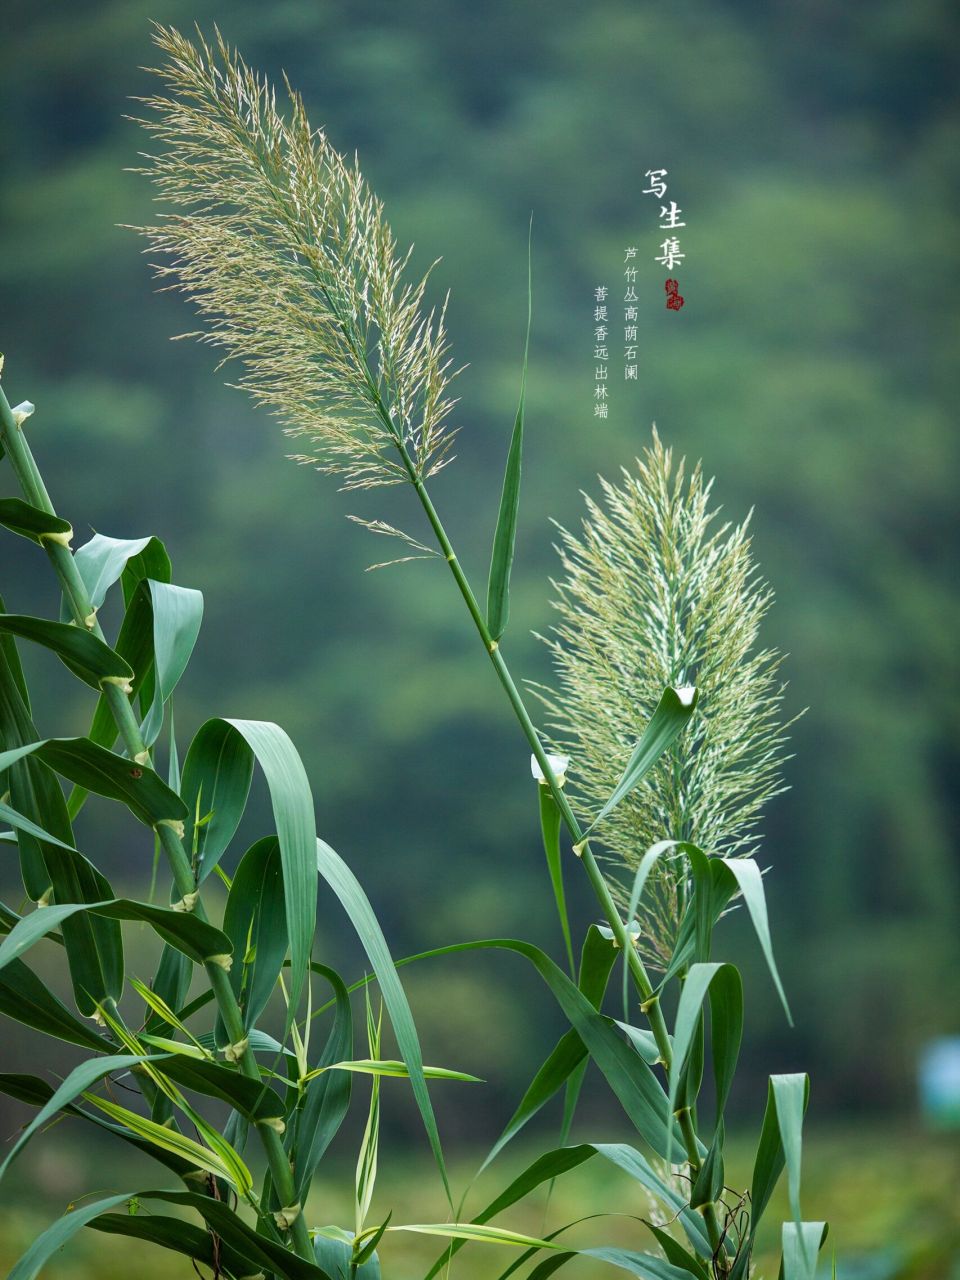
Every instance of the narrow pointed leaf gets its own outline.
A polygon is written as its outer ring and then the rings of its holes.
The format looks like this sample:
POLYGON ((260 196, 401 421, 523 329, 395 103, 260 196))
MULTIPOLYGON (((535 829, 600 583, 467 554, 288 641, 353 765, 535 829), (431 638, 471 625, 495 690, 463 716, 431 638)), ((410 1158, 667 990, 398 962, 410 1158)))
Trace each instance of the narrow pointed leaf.
POLYGON ((318 882, 316 823, 312 793, 302 761, 288 735, 277 725, 267 722, 230 719, 226 721, 252 750, 267 782, 280 850, 291 965, 289 1001, 287 1020, 288 1027, 296 1014, 307 976, 316 921, 318 882))
MULTIPOLYGON (((576 1030, 570 1030, 562 1036, 529 1085, 512 1117, 480 1167, 481 1173, 527 1123, 565 1084, 574 1079, 575 1074, 588 1057, 586 1048, 576 1030)), ((592 925, 586 936, 582 950, 579 981, 580 989, 595 1009, 601 1005, 617 951, 592 925)), ((565 1108, 572 1113, 577 1101, 576 1087, 565 1108)))
POLYGON ((133 1214, 105 1213, 94 1218, 86 1225, 97 1231, 155 1244, 167 1251, 184 1255, 211 1268, 217 1266, 235 1276, 246 1275, 249 1264, 245 1256, 224 1243, 222 1239, 215 1242, 209 1231, 178 1218, 150 1212, 133 1214))
POLYGON ((141 730, 147 748, 152 747, 159 735, 163 724, 164 708, 181 678, 195 646, 203 615, 203 595, 198 591, 148 579, 146 584, 152 604, 154 666, 153 671, 154 696, 141 730))
POLYGON ((188 809, 191 822, 209 815, 208 820, 194 829, 193 838, 197 853, 200 883, 214 869, 234 836, 247 803, 254 767, 253 751, 242 736, 226 721, 214 718, 202 725, 192 742, 183 765, 180 793, 188 809))
POLYGON ((0 1013, 59 1040, 93 1050, 108 1050, 113 1046, 88 1023, 81 1021, 54 996, 26 964, 15 959, 0 971, 0 1013))
POLYGON ((801 1114, 805 1110, 809 1095, 809 1080, 805 1074, 775 1077, 779 1082, 775 1089, 774 1076, 770 1078, 766 1108, 754 1164, 751 1187, 752 1220, 750 1233, 754 1234, 786 1162, 781 1133, 778 1094, 788 1100, 783 1113, 788 1117, 796 1112, 796 1107, 790 1104, 789 1096, 795 1093, 802 1099, 801 1114))
POLYGON ((725 860, 723 864, 735 880, 744 900, 771 976, 784 1009, 789 1025, 793 1025, 791 1013, 774 958, 762 875, 755 860, 747 858, 732 858, 725 860))
POLYGON ((83 1227, 100 1214, 115 1208, 131 1199, 136 1193, 128 1192, 88 1203, 64 1215, 39 1235, 10 1271, 7 1280, 35 1280, 50 1259, 83 1227))
POLYGON ((70 1072, 29 1124, 23 1130, 0 1164, 0 1179, 4 1176, 11 1163, 36 1132, 53 1116, 68 1104, 73 1102, 96 1082, 115 1072, 126 1072, 144 1060, 143 1055, 122 1054, 100 1057, 81 1063, 70 1072))
POLYGON ((675 741, 695 710, 697 699, 696 691, 680 691, 668 687, 664 692, 632 754, 622 775, 613 792, 591 825, 590 831, 614 810, 627 794, 639 784, 661 756, 675 741))
POLYGON ((55 622, 23 615, 14 615, 3 613, 0 617, 0 630, 50 649, 80 678, 91 687, 100 690, 104 681, 131 681, 134 672, 120 655, 95 635, 69 623, 55 622))
POLYGON ((721 1112, 733 1077, 742 1034, 743 1020, 742 982, 735 966, 728 964, 706 963, 692 965, 683 986, 678 1007, 673 1038, 673 1054, 669 1076, 668 1089, 670 1112, 673 1111, 681 1076, 701 1021, 701 1012, 704 999, 715 984, 719 984, 718 993, 711 1004, 721 1032, 713 1051, 722 1057, 714 1065, 720 1096, 718 1100, 721 1112))
POLYGON ((528 245, 528 310, 519 402, 509 449, 493 546, 488 583, 487 606, 487 627, 492 639, 499 642, 508 624, 510 604, 509 595, 518 517, 522 459, 525 397, 530 334, 532 315, 532 217, 528 245))
MULTIPOLYGON (((298 1201, 304 1203, 316 1168, 342 1124, 347 1112, 352 1088, 352 1078, 349 1072, 330 1072, 319 1075, 306 1086, 292 1124, 288 1120, 289 1148, 292 1154, 298 1201)), ((334 1021, 317 1065, 322 1067, 350 1057, 353 1052, 353 1019, 348 991, 339 974, 333 969, 314 963, 311 968, 326 978, 333 988, 335 1001, 334 1021)))
POLYGON ((543 844, 571 974, 575 972, 573 949, 565 896, 560 839, 561 819, 559 808, 548 786, 537 784, 543 844))
POLYGON ((800 1074, 770 1076, 770 1082, 776 1107, 777 1121, 786 1164, 788 1183, 788 1198, 795 1225, 799 1231, 802 1218, 800 1203, 800 1190, 802 1147, 802 1125, 808 1094, 807 1076, 800 1074))
POLYGON ((201 1215, 211 1230, 246 1259, 255 1270, 274 1274, 282 1280, 333 1280, 323 1267, 300 1258, 281 1244, 259 1233, 221 1200, 191 1192, 141 1191, 135 1194, 142 1200, 154 1200, 194 1210, 201 1215))
POLYGON ((317 840, 316 855, 319 871, 339 899, 357 933, 375 972, 401 1054, 410 1074, 411 1086, 449 1200, 450 1188, 435 1118, 424 1075, 421 1049, 412 1014, 381 929, 367 897, 353 873, 336 852, 322 840, 317 840))
MULTIPOLYGON (((199 1168, 231 1182, 239 1194, 244 1195, 252 1189, 252 1176, 239 1156, 234 1151, 230 1159, 225 1159, 222 1150, 214 1150, 164 1125, 155 1122, 103 1097, 86 1093, 84 1097, 86 1101, 120 1124, 128 1128, 131 1133, 154 1146, 166 1149, 199 1168)), ((221 1140, 221 1149, 227 1145, 221 1140)))
POLYGON ((140 766, 83 738, 50 738, 0 753, 0 774, 25 757, 34 756, 65 778, 95 793, 123 802, 139 820, 151 827, 164 820, 182 820, 186 815, 186 809, 179 797, 148 766, 140 766))
MULTIPOLYGON (((276 836, 268 836, 256 842, 244 855, 233 878, 226 905, 223 928, 233 945, 236 961, 230 973, 231 982, 242 1009, 245 1029, 252 1027, 258 1020, 276 987, 288 946, 284 884, 279 841, 276 836)), ((226 1035, 221 1025, 217 1037, 226 1035)))
POLYGON ((214 956, 228 956, 232 953, 229 939, 220 930, 190 914, 126 899, 115 899, 96 903, 69 903, 40 908, 22 919, 0 943, 0 970, 23 954, 42 937, 75 914, 85 912, 115 920, 134 920, 146 922, 167 942, 180 950, 196 963, 202 963, 214 956))

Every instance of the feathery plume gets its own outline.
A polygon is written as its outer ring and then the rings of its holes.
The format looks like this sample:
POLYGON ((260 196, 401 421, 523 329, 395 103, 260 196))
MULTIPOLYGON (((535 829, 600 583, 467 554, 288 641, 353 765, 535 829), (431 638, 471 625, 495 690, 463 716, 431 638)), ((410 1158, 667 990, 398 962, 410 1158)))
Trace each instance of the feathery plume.
MULTIPOLYGON (((581 538, 560 528, 559 552, 565 577, 554 584, 560 621, 546 640, 554 659, 558 690, 537 689, 548 709, 553 745, 571 757, 570 785, 588 811, 599 809, 612 791, 665 686, 695 685, 699 692, 698 710, 677 742, 644 780, 597 829, 614 860, 633 870, 648 847, 661 839, 691 840, 712 856, 746 856, 754 850, 760 811, 767 800, 784 789, 781 776, 786 739, 781 717, 784 685, 779 682, 780 653, 756 647, 759 625, 773 598, 752 561, 747 524, 715 526, 717 511, 709 509, 712 481, 705 483, 699 463, 686 481, 684 461, 676 466, 655 432, 634 474, 624 469, 620 486, 601 480, 604 506, 588 498, 581 538)), ((653 963, 669 961, 682 907, 683 862, 661 859, 643 895, 640 946, 653 963)), ((629 902, 629 888, 620 887, 621 902, 629 902)))
POLYGON ((156 26, 153 39, 168 59, 157 73, 171 94, 142 100, 152 114, 140 122, 163 148, 144 169, 173 211, 142 231, 166 261, 155 267, 158 277, 191 297, 206 326, 195 336, 222 348, 244 368, 238 385, 280 419, 289 435, 305 437, 310 445, 297 459, 343 477, 345 489, 370 487, 433 475, 448 459, 454 433, 443 427, 454 403, 446 394, 452 377, 442 309, 423 314, 428 273, 416 283, 405 280, 411 250, 400 254, 379 200, 364 181, 355 159, 351 166, 308 121, 301 97, 288 86, 288 118, 278 110, 275 90, 217 35, 214 49, 199 35, 196 45, 171 28, 156 26))

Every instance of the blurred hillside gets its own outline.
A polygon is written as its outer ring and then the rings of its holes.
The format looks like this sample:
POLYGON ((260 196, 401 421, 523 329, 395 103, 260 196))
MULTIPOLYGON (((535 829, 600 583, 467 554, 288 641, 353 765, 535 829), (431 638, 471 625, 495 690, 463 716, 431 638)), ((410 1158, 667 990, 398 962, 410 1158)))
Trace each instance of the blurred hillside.
MULTIPOLYGON (((207 613, 197 654, 176 707, 182 750, 199 720, 212 713, 276 719, 294 736, 313 780, 322 832, 364 880, 397 954, 467 937, 518 932, 555 945, 526 752, 441 564, 419 562, 364 576, 390 549, 343 518, 353 512, 417 526, 407 494, 338 495, 330 481, 287 463, 283 437, 214 371, 211 351, 167 340, 194 324, 178 297, 155 292, 139 239, 117 225, 151 220, 151 191, 129 168, 146 139, 123 115, 150 86, 148 21, 214 24, 273 77, 285 69, 337 146, 354 150, 421 268, 441 254, 433 291, 452 290, 449 319, 460 376, 458 459, 435 484, 435 496, 471 576, 482 586, 517 389, 524 319, 527 217, 533 210, 535 311, 528 396, 528 437, 509 660, 520 676, 546 678, 545 655, 529 632, 550 626, 551 518, 577 523, 581 496, 643 448, 654 420, 666 441, 717 475, 716 497, 732 517, 754 507, 755 552, 778 597, 764 640, 788 651, 789 710, 810 709, 795 730, 790 792, 770 809, 765 847, 775 936, 798 1027, 790 1033, 734 919, 730 949, 750 963, 747 1071, 811 1069, 816 1114, 913 1110, 917 1041, 957 1028, 957 638, 960 622, 952 555, 957 536, 957 11, 939 0, 861 5, 609 0, 581 5, 277 1, 8 0, 2 51, 2 338, 9 395, 37 402, 33 440, 52 495, 74 524, 123 537, 158 532, 173 554, 176 580, 204 589, 207 613), (592 293, 603 282, 617 295, 625 246, 638 245, 639 382, 613 385, 608 421, 593 418, 592 293), (656 214, 643 174, 662 167, 684 215, 681 313, 664 309, 656 214)), ((487 1102, 447 1118, 454 1136, 478 1142, 506 1113, 557 1024, 507 960, 409 974, 431 1057, 488 1077, 487 1102)), ((10 609, 52 609, 51 586, 27 546, 0 542, 0 584, 10 609)), ((44 686, 37 717, 45 733, 79 730, 90 711, 31 654, 44 686)), ((124 830, 98 827, 85 828, 110 843, 117 889, 144 886, 151 852, 124 830)), ((349 944, 331 904, 321 958, 349 944)))

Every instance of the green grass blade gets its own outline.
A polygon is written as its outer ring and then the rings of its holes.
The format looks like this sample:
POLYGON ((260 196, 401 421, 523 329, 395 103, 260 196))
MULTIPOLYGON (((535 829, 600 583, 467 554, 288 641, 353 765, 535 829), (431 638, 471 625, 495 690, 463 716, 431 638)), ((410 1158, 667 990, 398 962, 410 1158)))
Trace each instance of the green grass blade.
POLYGON ((788 1188, 788 1199, 794 1222, 799 1233, 801 1220, 800 1193, 802 1150, 802 1126, 808 1095, 808 1079, 803 1074, 771 1075, 770 1082, 776 1107, 777 1121, 787 1170, 788 1188))
POLYGON ((283 875, 279 839, 275 836, 267 836, 258 841, 247 850, 240 861, 227 898, 223 928, 233 945, 236 961, 230 975, 232 984, 242 1008, 245 1028, 249 1029, 257 1022, 275 989, 288 948, 288 939, 283 875))
POLYGON ((84 1226, 99 1215, 129 1201, 135 1193, 128 1192, 89 1203, 63 1216, 39 1235, 10 1271, 7 1280, 34 1280, 54 1255, 84 1226))
POLYGON ((141 733, 148 748, 153 746, 162 729, 164 710, 189 661, 199 633, 203 612, 203 595, 198 591, 149 580, 145 583, 152 603, 152 645, 154 657, 154 692, 151 705, 141 728, 141 733))
MULTIPOLYGON (((712 1018, 712 1045, 718 1121, 722 1115, 735 1072, 742 1036, 744 1018, 742 984, 739 973, 733 964, 697 963, 691 967, 684 982, 677 1011, 673 1040, 673 1054, 669 1075, 668 1090, 671 1114, 674 1109, 679 1083, 702 1025, 702 1006, 709 992, 712 1018)), ((687 1105, 693 1106, 696 1097, 687 1099, 687 1105)))
MULTIPOLYGON (((352 1078, 349 1072, 335 1072, 320 1075, 309 1083, 301 1096, 298 1109, 289 1126, 298 1201, 305 1203, 311 1181, 319 1163, 342 1124, 347 1112, 352 1090, 352 1078)), ((353 1052, 353 1018, 348 991, 339 974, 333 969, 315 963, 310 967, 327 979, 334 991, 335 1007, 334 1020, 318 1063, 320 1067, 351 1057, 353 1052)))
POLYGON ((614 810, 624 797, 638 785, 662 755, 675 741, 695 710, 697 699, 696 690, 666 688, 632 754, 616 787, 589 829, 591 830, 614 810))
POLYGON ((254 768, 254 754, 243 737, 225 720, 213 719, 203 724, 192 741, 183 765, 180 793, 188 809, 192 821, 209 816, 208 820, 194 828, 193 836, 200 882, 214 869, 234 836, 247 803, 254 768))
POLYGON ((219 1237, 249 1261, 252 1275, 255 1271, 274 1274, 282 1280, 333 1280, 332 1276, 320 1266, 300 1258, 279 1243, 259 1233, 245 1222, 221 1200, 190 1192, 142 1191, 137 1194, 139 1198, 160 1201, 196 1211, 219 1237))
POLYGON ((789 1025, 793 1025, 792 1017, 774 957, 762 875, 756 862, 749 858, 732 858, 724 861, 724 865, 734 878, 743 897, 768 968, 785 1012, 789 1025))
POLYGON ((63 777, 94 793, 123 802, 140 821, 151 827, 164 820, 179 821, 187 817, 187 811, 179 797, 149 767, 135 765, 129 760, 83 738, 50 738, 0 753, 0 774, 25 757, 33 755, 63 777))
POLYGON ((55 997, 25 963, 15 959, 0 971, 0 1013, 36 1030, 62 1041, 92 1050, 109 1050, 113 1046, 89 1024, 80 1020, 55 997))
POLYGON ((532 311, 532 220, 531 216, 528 243, 528 310, 519 402, 509 449, 492 551, 487 594, 487 626, 493 641, 499 641, 508 625, 510 604, 509 593, 518 518, 523 442, 525 396, 532 311))
POLYGON ((246 1257, 220 1240, 215 1241, 208 1231, 182 1219, 160 1214, 129 1212, 125 1214, 111 1213, 100 1214, 86 1225, 97 1231, 157 1245, 167 1251, 182 1254, 213 1269, 215 1265, 232 1275, 240 1276, 248 1274, 250 1264, 246 1257))
MULTIPOLYGON (((572 1081, 587 1056, 586 1047, 576 1031, 568 1031, 560 1040, 536 1074, 507 1125, 481 1165, 479 1172, 483 1171, 541 1108, 565 1085, 572 1081)), ((594 1008, 600 1008, 617 952, 596 927, 591 926, 586 935, 582 950, 578 987, 594 1008)), ((577 1085, 566 1101, 564 1129, 568 1131, 577 1099, 577 1085)))
POLYGON ((565 896, 560 839, 561 825, 561 815, 555 799, 547 786, 538 783, 539 805, 543 844, 566 951, 571 976, 575 975, 575 966, 570 928, 565 896))
POLYGON ((50 649, 85 683, 99 691, 105 682, 128 683, 132 681, 133 669, 115 650, 91 633, 67 623, 55 622, 24 615, 5 614, 0 614, 0 630, 50 649))
POLYGON ((752 1175, 751 1190, 752 1217, 751 1239, 767 1206, 785 1163, 785 1154, 782 1139, 778 1095, 785 1099, 784 1113, 788 1118, 796 1112, 795 1103, 791 1105, 791 1097, 796 1094, 801 1100, 801 1116, 805 1110, 809 1096, 809 1079, 804 1073, 791 1076, 770 1077, 768 1097, 752 1175), (779 1081, 775 1088, 774 1079, 779 1081))
POLYGON ((823 1222, 803 1222, 799 1223, 784 1223, 782 1227, 782 1280, 815 1280, 817 1268, 817 1256, 827 1236, 827 1225, 823 1222))
POLYGON ((320 873, 334 891, 355 928, 376 975, 402 1057, 410 1073, 411 1085, 444 1186, 448 1200, 452 1203, 449 1183, 437 1126, 424 1075, 421 1049, 412 1014, 381 929, 367 897, 355 876, 338 854, 322 840, 317 840, 317 863, 320 873))
POLYGON ((86 1091, 97 1081, 115 1072, 126 1072, 143 1061, 143 1055, 122 1054, 106 1056, 89 1060, 80 1064, 72 1070, 32 1120, 23 1130, 0 1164, 0 1180, 4 1176, 12 1162, 39 1129, 58 1112, 86 1091))
POLYGON ((188 913, 125 899, 114 899, 97 903, 72 903, 56 904, 40 909, 21 919, 0 944, 0 970, 21 956, 41 938, 75 914, 87 912, 115 920, 134 920, 146 922, 167 942, 180 950, 196 963, 203 963, 211 957, 220 956, 228 957, 231 953, 229 939, 220 930, 188 913))
MULTIPOLYGON (((328 1071, 344 1071, 381 1077, 410 1079, 410 1072, 405 1062, 399 1060, 379 1059, 368 1058, 335 1062, 327 1066, 315 1068, 302 1077, 301 1081, 309 1081, 328 1071)), ((476 1083, 483 1083, 482 1079, 466 1073, 446 1068, 423 1065, 424 1078, 430 1079, 476 1083)))
MULTIPOLYGON (((5 668, 22 705, 22 713, 26 721, 30 720, 31 712, 30 697, 14 637, 6 633, 0 632, 0 667, 5 668)), ((6 607, 0 595, 0 613, 6 613, 6 607)))
POLYGON ((316 822, 311 788, 301 759, 288 735, 277 725, 266 721, 226 720, 253 752, 267 782, 280 850, 291 967, 287 1028, 294 1019, 308 974, 316 919, 318 882, 316 822))
POLYGON ((72 845, 57 838, 5 803, 0 802, 0 820, 6 822, 16 830, 25 832, 37 839, 55 845, 72 853, 77 852, 72 845))
MULTIPOLYGON (((157 1123, 117 1103, 93 1094, 83 1093, 84 1099, 146 1143, 169 1151, 200 1169, 229 1181, 241 1196, 246 1195, 253 1187, 252 1176, 239 1155, 208 1126, 204 1126, 206 1137, 216 1141, 216 1149, 204 1145, 162 1124, 157 1123)), ((194 1122, 200 1118, 193 1115, 194 1122)))

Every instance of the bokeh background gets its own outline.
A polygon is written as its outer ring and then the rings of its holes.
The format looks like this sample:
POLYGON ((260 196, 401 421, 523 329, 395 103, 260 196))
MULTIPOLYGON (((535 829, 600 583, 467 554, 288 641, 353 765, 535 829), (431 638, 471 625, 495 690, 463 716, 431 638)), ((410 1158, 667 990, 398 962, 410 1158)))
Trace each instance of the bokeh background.
MULTIPOLYGON (((635 457, 655 423, 666 441, 717 476, 716 497, 732 517, 754 507, 755 551, 778 596, 763 639, 788 651, 789 710, 799 712, 787 794, 770 806, 764 850, 775 938, 797 1025, 790 1031, 739 921, 731 920, 725 946, 747 968, 748 1036, 733 1110, 745 1142, 758 1128, 764 1075, 778 1069, 813 1073, 806 1216, 831 1218, 845 1276, 946 1276, 955 1241, 958 1136, 925 1130, 917 1108, 917 1055, 931 1037, 958 1032, 957 686, 957 383, 958 12, 942 0, 871 3, 603 0, 590 4, 408 1, 7 0, 2 45, 2 343, 8 396, 37 402, 32 437, 52 495, 79 531, 164 537, 179 581, 205 591, 205 627, 176 706, 181 749, 200 720, 216 713, 278 720, 295 738, 313 780, 321 831, 363 879, 397 955, 464 938, 517 934, 557 947, 525 748, 440 563, 415 563, 364 575, 390 548, 343 518, 350 512, 416 524, 408 494, 340 495, 331 481, 289 463, 281 433, 215 373, 210 350, 167 340, 193 326, 185 303, 154 288, 140 240, 119 225, 151 220, 151 190, 131 169, 146 139, 124 116, 150 87, 149 21, 215 24, 269 75, 286 70, 338 147, 354 150, 421 268, 440 255, 434 292, 451 289, 449 324, 460 375, 458 459, 435 484, 435 497, 468 570, 482 586, 517 390, 524 321, 527 220, 534 213, 534 309, 525 472, 508 659, 524 678, 548 675, 543 648, 530 633, 550 626, 551 517, 575 525, 585 491, 635 457), (683 215, 682 313, 664 309, 655 198, 641 194, 647 169, 662 167, 683 215), (617 299, 626 245, 638 246, 639 381, 617 383, 617 299), (609 419, 593 417, 592 290, 611 286, 614 344, 609 419)), ((560 1026, 543 993, 510 961, 487 958, 406 971, 429 1060, 474 1071, 489 1082, 469 1094, 439 1096, 446 1140, 464 1169, 499 1130, 560 1026)), ((102 1153, 61 1132, 36 1144, 0 1222, 3 1257, 73 1196, 110 1182, 102 1153)), ((415 1118, 400 1087, 389 1092, 386 1200, 430 1179, 415 1118)), ((92 808, 88 830, 119 891, 144 892, 151 856, 141 836, 92 808)), ((11 610, 53 609, 52 584, 25 543, 0 542, 0 585, 11 610)), ((89 712, 68 682, 34 659, 43 732, 81 732, 89 712)), ((76 1245, 57 1275, 125 1275, 124 1242, 99 1238, 76 1245)), ((363 965, 333 903, 325 904, 317 955, 357 974, 363 965)), ((579 1125, 584 1136, 624 1134, 598 1080, 579 1125)), ((30 1061, 61 1069, 49 1045, 5 1043, 5 1069, 30 1061)), ((592 912, 575 874, 568 883, 581 924, 592 912)), ((584 1184, 576 1196, 618 1203, 619 1190, 584 1184)), ((12 1133, 20 1113, 4 1105, 0 1129, 12 1133)))

